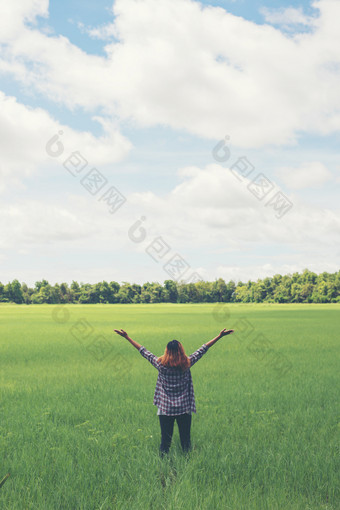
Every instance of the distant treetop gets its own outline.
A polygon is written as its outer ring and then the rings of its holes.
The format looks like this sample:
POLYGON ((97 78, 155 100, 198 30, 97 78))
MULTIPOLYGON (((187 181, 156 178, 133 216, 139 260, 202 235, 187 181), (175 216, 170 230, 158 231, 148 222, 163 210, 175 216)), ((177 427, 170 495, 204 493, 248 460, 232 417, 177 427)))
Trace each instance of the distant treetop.
POLYGON ((202 280, 195 283, 187 283, 183 281, 165 280, 163 285, 157 282, 147 282, 141 285, 124 282, 120 284, 114 281, 109 282, 105 281, 93 284, 72 281, 70 285, 66 283, 51 285, 45 279, 36 282, 34 288, 28 287, 25 283, 21 283, 16 279, 4 285, 0 282, 0 302, 10 302, 20 304, 40 304, 44 303, 53 304, 78 303, 84 304, 107 303, 188 303, 232 302, 255 303, 265 302, 270 303, 333 303, 340 302, 340 271, 333 273, 324 272, 317 274, 306 269, 301 273, 296 273, 285 275, 278 274, 255 281, 242 282, 224 281, 221 277, 212 282, 202 280))

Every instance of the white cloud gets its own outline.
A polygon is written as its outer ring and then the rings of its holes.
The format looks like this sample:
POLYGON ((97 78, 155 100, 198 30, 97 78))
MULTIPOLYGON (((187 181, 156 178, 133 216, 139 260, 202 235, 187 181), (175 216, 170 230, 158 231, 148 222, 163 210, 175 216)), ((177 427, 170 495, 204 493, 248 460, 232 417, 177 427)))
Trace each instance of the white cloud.
MULTIPOLYGON (((279 30, 269 25, 259 25, 231 14, 220 8, 207 6, 188 0, 117 0, 113 6, 115 21, 97 30, 97 35, 115 34, 120 41, 106 45, 107 58, 88 55, 62 36, 50 37, 22 24, 19 32, 17 22, 12 32, 5 32, 2 38, 4 46, 0 67, 57 102, 62 102, 72 109, 77 105, 91 111, 101 108, 110 114, 132 119, 142 126, 164 124, 204 137, 218 139, 228 130, 234 145, 246 147, 259 147, 269 144, 295 144, 298 132, 311 132, 323 135, 340 131, 340 97, 338 93, 340 82, 340 35, 337 22, 340 12, 340 3, 329 0, 321 0, 312 4, 321 12, 314 22, 314 31, 288 37, 279 30)), ((30 19, 38 12, 45 12, 46 2, 31 3, 30 19)), ((13 20, 8 8, 3 18, 3 24, 13 20)))
MULTIPOLYGON (((166 279, 167 275, 162 269, 163 261, 159 265, 144 251, 159 236, 171 249, 170 255, 178 252, 189 262, 190 266, 205 278, 212 279, 219 276, 229 279, 254 279, 272 274, 298 271, 306 267, 316 271, 332 270, 338 265, 340 233, 340 221, 338 212, 304 205, 295 197, 291 197, 295 206, 279 221, 275 216, 275 211, 256 199, 247 188, 248 181, 239 182, 229 170, 218 165, 209 165, 204 169, 190 167, 189 171, 181 169, 182 182, 165 195, 158 196, 151 192, 129 194, 126 203, 116 214, 110 215, 105 204, 86 194, 61 196, 56 199, 23 200, 12 205, 4 203, 0 209, 1 226, 0 245, 6 256, 11 250, 32 253, 62 254, 82 254, 81 268, 74 263, 74 274, 78 279, 87 280, 87 274, 95 281, 95 275, 108 279, 111 273, 108 266, 97 267, 104 253, 110 253, 110 259, 114 261, 114 278, 139 281, 166 279), (128 234, 129 229, 142 215, 145 219, 142 225, 145 235, 140 242, 134 242, 128 234)), ((67 265, 64 279, 72 273, 67 265)), ((54 272, 49 268, 48 275, 54 272)))
POLYGON ((17 102, 16 98, 7 96, 0 91, 0 142, 1 148, 0 171, 0 192, 10 183, 18 185, 22 177, 27 177, 39 169, 50 167, 53 159, 46 153, 46 144, 58 132, 64 133, 59 137, 64 147, 64 152, 60 156, 60 165, 73 151, 79 151, 91 166, 115 163, 126 156, 131 147, 131 143, 120 134, 115 124, 107 119, 100 117, 94 117, 102 125, 104 134, 98 138, 88 132, 79 132, 59 123, 44 110, 40 108, 31 108, 17 102))
MULTIPOLYGON (((151 192, 131 193, 121 210, 114 215, 110 215, 105 203, 97 201, 91 194, 64 198, 59 196, 57 205, 42 198, 41 201, 25 201, 6 211, 5 204, 1 213, 2 222, 8 226, 8 232, 16 232, 13 246, 32 242, 43 243, 55 235, 55 242, 61 234, 61 240, 68 239, 72 242, 72 231, 75 240, 80 236, 94 237, 101 242, 118 245, 122 249, 128 248, 143 251, 145 247, 143 243, 133 246, 127 235, 128 230, 134 222, 142 216, 147 217, 143 225, 147 232, 146 244, 157 236, 161 236, 175 249, 200 249, 225 252, 246 249, 254 244, 296 247, 303 250, 324 250, 326 245, 330 250, 338 246, 340 233, 340 219, 335 211, 303 205, 296 197, 290 197, 295 205, 282 219, 277 219, 273 208, 265 206, 268 197, 263 201, 259 201, 247 188, 248 180, 241 182, 227 169, 217 165, 209 165, 203 169, 197 168, 195 175, 183 178, 183 182, 161 197, 151 192), (51 223, 51 227, 39 226, 38 217, 44 217, 51 223), (70 233, 63 227, 68 225, 67 217, 70 217, 70 233), (59 217, 57 209, 62 212, 59 217), (28 225, 34 225, 33 230, 28 225)), ((279 190, 276 183, 272 194, 279 190)))
POLYGON ((33 245, 55 243, 67 241, 76 241, 96 234, 97 228, 95 224, 89 221, 89 218, 79 217, 67 207, 53 204, 41 201, 26 200, 21 204, 2 206, 0 209, 0 213, 2 220, 2 226, 0 240, 0 246, 4 249, 13 246, 22 246, 24 250, 33 245))
POLYGON ((12 40, 16 37, 20 36, 22 32, 23 23, 28 22, 34 23, 38 16, 44 17, 48 17, 49 0, 14 0, 10 2, 2 2, 1 9, 0 25, 1 39, 6 40, 12 40))
POLYGON ((289 211, 279 221, 275 215, 274 209, 265 205, 273 194, 280 190, 279 186, 274 182, 275 188, 265 200, 259 201, 250 191, 247 186, 251 182, 249 178, 240 182, 230 170, 214 164, 198 170, 196 174, 186 178, 183 183, 172 190, 164 201, 165 211, 157 210, 157 221, 165 221, 166 211, 173 210, 182 211, 173 222, 184 226, 187 220, 191 225, 191 231, 186 234, 194 243, 194 238, 210 238, 217 242, 220 236, 232 243, 240 245, 244 243, 261 242, 304 245, 312 244, 318 239, 321 244, 328 243, 335 244, 340 234, 340 220, 335 211, 320 209, 303 205, 297 197, 290 197, 293 203, 293 208, 289 211))
POLYGON ((283 7, 276 9, 269 9, 263 6, 260 10, 264 17, 267 22, 272 24, 281 25, 286 28, 292 25, 299 25, 309 26, 314 24, 315 18, 305 15, 302 8, 287 7, 283 7))
POLYGON ((115 25, 111 23, 110 24, 106 24, 95 28, 86 27, 83 23, 78 23, 78 26, 82 33, 87 33, 91 38, 95 39, 106 40, 111 40, 115 38, 117 34, 116 35, 115 25))
POLYGON ((289 167, 280 167, 276 172, 280 178, 288 188, 296 190, 301 189, 321 186, 332 178, 332 174, 325 165, 317 161, 313 161, 311 162, 306 162, 295 168, 289 167))

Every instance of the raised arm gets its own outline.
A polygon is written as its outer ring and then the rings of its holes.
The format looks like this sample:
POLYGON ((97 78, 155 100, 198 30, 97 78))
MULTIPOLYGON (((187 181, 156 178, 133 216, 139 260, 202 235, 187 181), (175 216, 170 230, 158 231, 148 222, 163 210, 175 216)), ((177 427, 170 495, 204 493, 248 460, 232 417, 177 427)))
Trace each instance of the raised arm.
POLYGON ((209 347, 210 347, 221 338, 224 336, 234 332, 234 330, 229 330, 223 329, 216 337, 208 342, 204 343, 199 349, 189 356, 191 367, 208 351, 209 347))
POLYGON ((206 344, 208 348, 215 344, 218 340, 224 336, 228 335, 234 332, 234 330, 227 330, 224 328, 217 336, 208 342, 206 342, 206 344))
POLYGON ((123 329, 119 330, 114 329, 114 331, 121 336, 127 339, 135 348, 139 350, 140 354, 145 358, 157 369, 159 369, 160 363, 158 363, 157 358, 157 357, 140 344, 132 339, 123 329))
POLYGON ((127 339, 135 348, 139 350, 141 348, 141 344, 138 343, 131 338, 129 336, 123 329, 119 330, 117 330, 115 329, 114 331, 121 336, 127 339))

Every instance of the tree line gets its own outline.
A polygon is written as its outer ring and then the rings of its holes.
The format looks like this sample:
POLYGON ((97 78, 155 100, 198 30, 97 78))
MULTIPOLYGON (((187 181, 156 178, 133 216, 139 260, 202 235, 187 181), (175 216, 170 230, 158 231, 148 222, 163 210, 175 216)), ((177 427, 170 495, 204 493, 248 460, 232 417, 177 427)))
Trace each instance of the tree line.
POLYGON ((124 282, 120 284, 114 281, 109 282, 105 281, 93 284, 72 281, 70 285, 66 283, 52 285, 46 280, 37 281, 33 287, 29 287, 26 283, 21 283, 16 279, 4 285, 0 281, 0 302, 23 304, 40 304, 44 303, 53 304, 80 303, 80 304, 111 303, 206 303, 214 302, 271 303, 335 303, 340 302, 340 271, 333 273, 324 272, 319 275, 306 269, 301 273, 296 273, 284 275, 277 274, 272 277, 244 282, 225 281, 221 277, 212 282, 200 281, 193 283, 178 282, 171 280, 166 280, 163 285, 157 282, 148 282, 141 285, 124 282))

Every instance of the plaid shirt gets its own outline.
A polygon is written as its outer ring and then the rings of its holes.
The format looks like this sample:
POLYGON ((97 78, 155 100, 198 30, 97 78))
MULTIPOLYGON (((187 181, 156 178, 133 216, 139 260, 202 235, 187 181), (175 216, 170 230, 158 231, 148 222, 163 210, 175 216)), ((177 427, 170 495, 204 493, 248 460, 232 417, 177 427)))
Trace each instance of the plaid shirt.
MULTIPOLYGON (((195 401, 193 385, 190 368, 182 372, 182 370, 174 367, 167 367, 158 362, 156 356, 149 351, 142 345, 139 350, 140 354, 150 362, 158 371, 158 375, 154 397, 153 404, 157 406, 160 414, 171 415, 176 415, 193 412, 196 413, 195 401)), ((191 367, 207 352, 208 348, 204 343, 199 349, 189 356, 191 367)))

